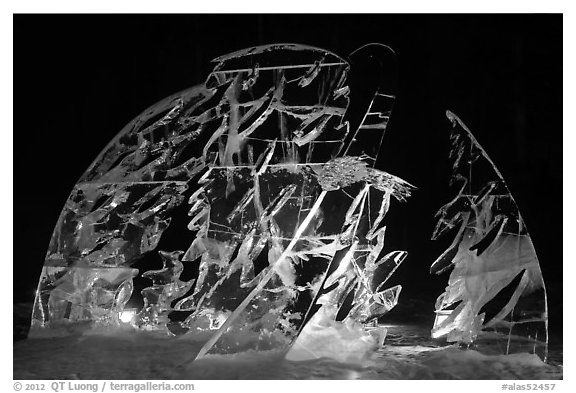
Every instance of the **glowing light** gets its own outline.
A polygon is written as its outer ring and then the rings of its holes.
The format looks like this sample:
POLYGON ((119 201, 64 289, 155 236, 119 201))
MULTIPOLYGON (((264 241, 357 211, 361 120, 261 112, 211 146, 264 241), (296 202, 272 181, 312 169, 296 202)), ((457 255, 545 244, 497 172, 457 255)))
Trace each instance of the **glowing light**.
POLYGON ((119 314, 119 319, 124 323, 130 323, 135 316, 136 314, 136 310, 134 309, 130 309, 122 311, 119 314))

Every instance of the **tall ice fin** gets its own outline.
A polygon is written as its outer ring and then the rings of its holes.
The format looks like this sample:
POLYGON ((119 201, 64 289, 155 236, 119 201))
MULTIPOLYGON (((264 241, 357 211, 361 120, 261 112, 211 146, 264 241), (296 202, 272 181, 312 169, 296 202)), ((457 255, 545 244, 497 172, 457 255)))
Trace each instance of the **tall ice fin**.
POLYGON ((474 343, 481 349, 485 344, 504 353, 523 352, 536 353, 545 359, 547 355, 548 325, 546 291, 537 256, 525 224, 516 204, 499 171, 469 130, 454 113, 447 111, 447 116, 452 125, 451 137, 452 145, 450 156, 453 166, 451 185, 458 183, 459 193, 437 212, 438 222, 432 238, 435 239, 450 231, 455 235, 452 244, 431 266, 431 274, 440 274, 450 270, 448 285, 436 302, 436 318, 432 333, 433 338, 446 337, 448 341, 466 344, 474 343))

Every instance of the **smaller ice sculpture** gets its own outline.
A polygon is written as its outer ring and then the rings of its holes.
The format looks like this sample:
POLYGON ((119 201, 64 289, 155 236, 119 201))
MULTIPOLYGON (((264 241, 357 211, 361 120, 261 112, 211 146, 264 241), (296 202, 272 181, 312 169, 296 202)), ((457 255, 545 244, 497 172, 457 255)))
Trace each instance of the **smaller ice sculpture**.
POLYGON ((454 199, 441 208, 437 214, 439 220, 433 235, 434 240, 449 231, 456 233, 452 244, 431 266, 431 274, 440 274, 451 270, 448 285, 444 293, 438 297, 436 304, 437 317, 432 332, 433 338, 446 337, 448 341, 469 344, 487 336, 487 341, 502 353, 521 352, 535 352, 545 359, 547 348, 547 307, 545 287, 538 260, 531 240, 518 208, 499 171, 468 129, 457 116, 448 111, 447 116, 452 124, 452 151, 453 171, 451 185, 459 183, 460 190, 454 199))

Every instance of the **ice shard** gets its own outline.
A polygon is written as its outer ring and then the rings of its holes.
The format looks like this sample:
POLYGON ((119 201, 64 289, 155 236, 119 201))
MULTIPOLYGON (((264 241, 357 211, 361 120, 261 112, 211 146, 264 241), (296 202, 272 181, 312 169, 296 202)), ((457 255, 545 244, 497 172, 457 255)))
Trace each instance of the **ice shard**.
POLYGON ((381 225, 393 199, 404 202, 414 187, 402 179, 374 167, 394 101, 394 54, 386 45, 369 44, 352 53, 348 60, 322 49, 292 44, 276 44, 246 49, 214 59, 215 67, 204 84, 182 91, 155 104, 129 123, 95 160, 72 191, 53 234, 35 304, 33 327, 47 329, 73 325, 78 318, 63 310, 87 305, 80 293, 98 290, 100 281, 84 279, 97 273, 106 277, 117 302, 84 312, 83 321, 115 321, 132 291, 132 280, 141 257, 159 252, 164 266, 138 273, 152 283, 142 291, 144 306, 134 320, 135 327, 174 334, 168 325, 179 324, 179 331, 208 341, 198 355, 278 348, 288 350, 315 315, 330 319, 330 325, 362 326, 378 318, 396 305, 401 287, 387 288, 385 283, 406 256, 406 251, 384 251, 385 226, 381 225), (188 225, 176 232, 191 238, 186 250, 159 250, 157 245, 179 209, 188 203, 188 225), (198 267, 196 279, 181 280, 182 271, 198 267))
POLYGON ((455 235, 450 247, 431 265, 431 273, 439 274, 450 271, 448 285, 436 302, 436 319, 432 332, 433 337, 446 337, 448 341, 469 344, 486 342, 494 349, 504 353, 519 352, 533 352, 545 358, 547 350, 547 304, 545 287, 537 256, 525 224, 517 206, 499 171, 469 130, 456 115, 448 111, 447 116, 452 125, 451 137, 452 147, 450 157, 454 168, 450 184, 459 188, 457 195, 437 212, 439 219, 433 235, 433 240, 450 231, 455 235))

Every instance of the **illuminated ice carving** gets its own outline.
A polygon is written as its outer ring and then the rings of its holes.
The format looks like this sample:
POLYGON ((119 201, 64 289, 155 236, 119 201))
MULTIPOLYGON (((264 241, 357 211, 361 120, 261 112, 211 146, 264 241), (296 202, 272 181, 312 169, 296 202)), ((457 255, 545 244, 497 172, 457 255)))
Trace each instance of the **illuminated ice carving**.
POLYGON ((72 326, 83 321, 116 324, 130 294, 138 258, 155 251, 163 232, 170 226, 175 208, 187 201, 190 205, 188 229, 181 230, 182 237, 196 233, 188 250, 162 250, 163 269, 140 273, 153 284, 142 291, 145 307, 129 319, 139 328, 170 332, 167 325, 174 314, 188 315, 180 325, 183 331, 208 340, 198 357, 210 352, 227 353, 248 349, 289 348, 315 314, 350 327, 374 320, 396 305, 401 287, 386 288, 385 282, 407 255, 404 251, 383 252, 385 228, 382 224, 392 198, 404 202, 413 186, 374 167, 395 97, 388 68, 395 62, 390 48, 372 43, 352 53, 349 62, 327 51, 302 45, 280 44, 252 48, 221 57, 205 83, 166 98, 143 112, 115 137, 83 175, 72 192, 59 219, 51 241, 34 306, 33 330, 72 326), (182 270, 199 262, 198 279, 180 281, 182 270))
POLYGON ((531 240, 518 208, 499 171, 468 129, 457 116, 448 111, 447 116, 452 124, 452 150, 453 172, 451 184, 460 183, 458 195, 436 213, 439 219, 433 236, 434 240, 450 230, 456 234, 452 244, 431 266, 431 273, 441 274, 452 269, 445 292, 436 300, 437 319, 431 333, 433 337, 447 337, 448 341, 469 344, 480 338, 490 338, 491 345, 498 345, 503 353, 518 352, 534 352, 545 358, 547 345, 547 305, 545 288, 538 260, 531 240))

